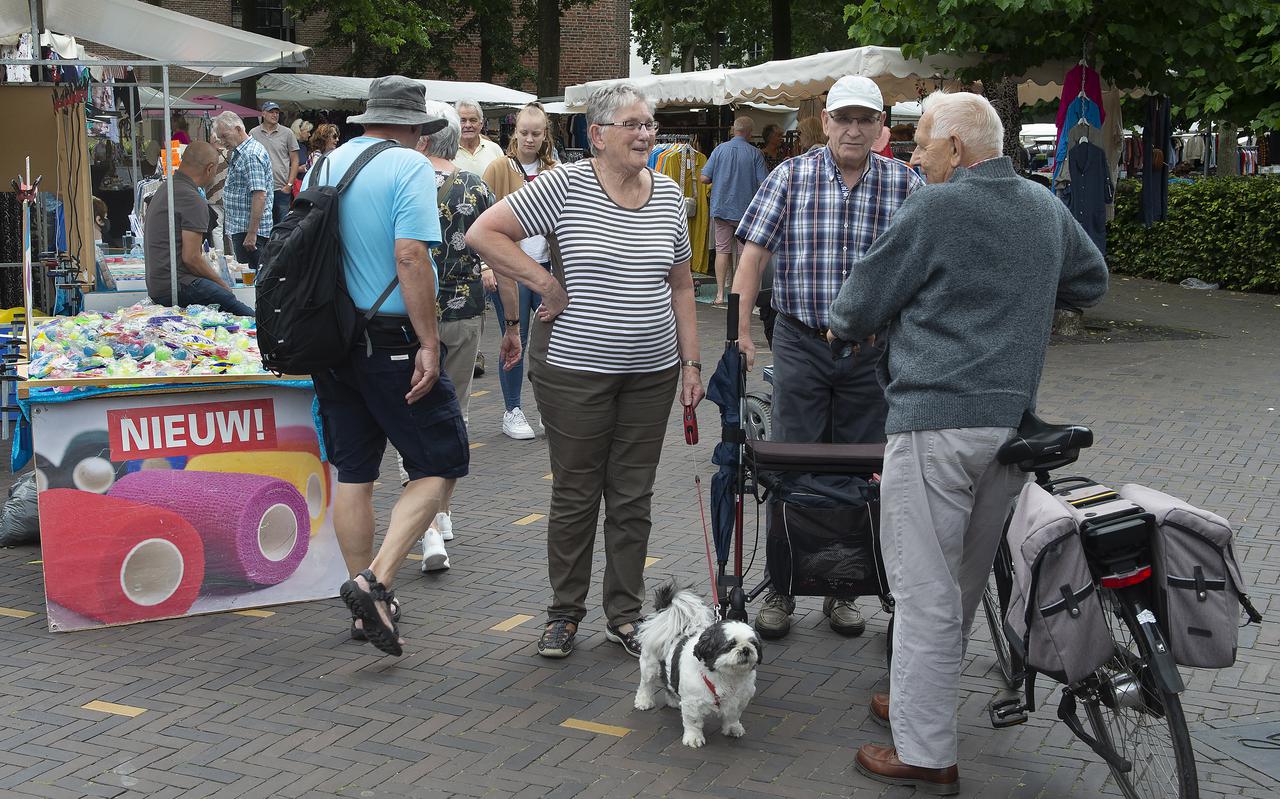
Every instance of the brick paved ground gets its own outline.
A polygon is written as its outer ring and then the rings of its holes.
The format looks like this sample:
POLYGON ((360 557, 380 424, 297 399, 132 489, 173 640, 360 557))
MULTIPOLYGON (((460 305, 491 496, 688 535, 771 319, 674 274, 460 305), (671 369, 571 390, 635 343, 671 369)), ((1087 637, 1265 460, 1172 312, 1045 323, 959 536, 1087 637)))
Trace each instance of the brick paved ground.
MULTIPOLYGON (((477 381, 472 408, 473 474, 459 489, 451 572, 425 578, 407 563, 397 586, 405 602, 407 655, 395 661, 347 640, 347 619, 338 600, 274 608, 270 618, 218 615, 56 636, 45 632, 38 549, 0 550, 0 607, 34 613, 29 618, 0 617, 0 796, 321 797, 909 796, 864 780, 850 765, 857 745, 886 737, 865 715, 870 692, 884 687, 884 615, 874 613, 864 637, 844 640, 826 628, 818 600, 802 599, 792 635, 767 647, 757 697, 744 718, 748 736, 735 742, 713 733, 703 751, 684 749, 676 711, 640 713, 631 709, 638 664, 603 639, 597 582, 576 654, 561 663, 537 658, 533 646, 545 600, 544 521, 514 522, 545 511, 550 486, 544 442, 512 442, 499 434, 500 396, 493 372, 477 381), (146 709, 135 717, 81 709, 93 700, 146 709), (616 735, 564 726, 571 719, 612 726, 616 735), (534 617, 505 631, 493 629, 519 613, 534 617)), ((1078 469, 1113 484, 1138 479, 1229 515, 1240 526, 1238 549, 1258 607, 1273 617, 1269 627, 1244 629, 1239 663, 1231 670, 1190 672, 1184 701, 1196 732, 1260 721, 1280 722, 1280 395, 1280 298, 1201 292, 1120 279, 1096 317, 1199 330, 1210 338, 1054 346, 1040 399, 1045 415, 1094 425, 1099 440, 1078 469)), ((1089 797, 1114 793, 1105 767, 1044 709, 1022 727, 993 732, 983 709, 997 689, 990 650, 980 630, 965 670, 961 714, 964 797, 1089 797)), ((709 404, 701 412, 705 444, 690 452, 673 418, 655 500, 650 576, 706 584, 694 473, 707 475, 713 416, 709 404)), ((1198 743, 1203 796, 1275 797, 1278 784, 1264 774, 1198 743)), ((722 345, 723 311, 701 307, 704 361, 713 361, 722 345)), ((384 524, 396 491, 391 479, 378 489, 379 521, 384 524)))

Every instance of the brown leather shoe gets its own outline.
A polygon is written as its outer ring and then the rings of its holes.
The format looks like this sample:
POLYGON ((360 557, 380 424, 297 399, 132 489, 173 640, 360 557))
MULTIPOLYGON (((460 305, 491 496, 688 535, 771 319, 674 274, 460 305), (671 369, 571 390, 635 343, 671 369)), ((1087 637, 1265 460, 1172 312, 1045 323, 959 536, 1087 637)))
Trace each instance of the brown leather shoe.
POLYGON ((895 748, 873 744, 865 744, 858 750, 855 763, 859 772, 872 779, 886 784, 913 787, 918 791, 935 795, 956 795, 959 791, 958 769, 956 765, 940 769, 935 769, 911 766, 903 763, 898 759, 895 748))
POLYGON ((877 693, 872 696, 870 704, 870 715, 873 720, 885 727, 890 726, 890 718, 889 714, 890 704, 890 695, 877 693))

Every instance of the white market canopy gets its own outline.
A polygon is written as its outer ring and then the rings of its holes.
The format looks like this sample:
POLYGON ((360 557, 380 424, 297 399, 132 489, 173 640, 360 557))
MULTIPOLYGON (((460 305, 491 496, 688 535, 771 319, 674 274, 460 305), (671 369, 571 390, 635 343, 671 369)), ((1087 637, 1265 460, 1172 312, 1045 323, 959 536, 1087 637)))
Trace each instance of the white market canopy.
MULTIPOLYGON (((361 109, 367 99, 372 78, 302 74, 271 74, 259 79, 257 93, 259 101, 270 100, 299 109, 361 109)), ((418 80, 426 87, 427 99, 450 103, 460 100, 471 100, 487 105, 518 107, 538 99, 532 94, 484 82, 418 80)))
MULTIPOLYGON (((840 51, 829 52, 738 69, 718 69, 592 82, 566 88, 565 103, 572 108, 583 107, 590 93, 599 88, 620 83, 633 83, 660 105, 723 105, 750 102, 792 105, 821 97, 838 78, 848 75, 861 75, 873 79, 881 89, 886 105, 917 99, 922 89, 928 91, 940 82, 949 88, 958 86, 953 79, 958 70, 979 64, 982 57, 974 55, 940 54, 917 60, 905 58, 898 47, 866 46, 840 51)), ((1058 96, 1060 82, 1070 65, 1064 64, 1047 64, 1029 71, 1023 78, 1019 90, 1020 100, 1027 102, 1058 96)))
MULTIPOLYGON (((226 84, 278 68, 306 67, 310 48, 226 26, 135 0, 38 0, 43 4, 45 28, 171 65, 222 62, 237 65, 197 67, 226 84)), ((31 31, 30 0, 0 0, 0 37, 31 31)))

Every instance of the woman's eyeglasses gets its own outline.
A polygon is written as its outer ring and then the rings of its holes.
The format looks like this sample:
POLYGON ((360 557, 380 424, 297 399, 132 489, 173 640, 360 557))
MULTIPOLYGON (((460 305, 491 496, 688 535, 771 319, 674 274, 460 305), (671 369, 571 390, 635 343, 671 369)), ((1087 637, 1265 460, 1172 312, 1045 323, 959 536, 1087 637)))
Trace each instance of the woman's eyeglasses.
POLYGON ((659 128, 659 124, 656 120, 645 122, 639 122, 632 120, 628 120, 620 122, 596 123, 603 127, 613 126, 614 127, 620 127, 631 133, 635 133, 641 129, 651 133, 656 133, 659 128))

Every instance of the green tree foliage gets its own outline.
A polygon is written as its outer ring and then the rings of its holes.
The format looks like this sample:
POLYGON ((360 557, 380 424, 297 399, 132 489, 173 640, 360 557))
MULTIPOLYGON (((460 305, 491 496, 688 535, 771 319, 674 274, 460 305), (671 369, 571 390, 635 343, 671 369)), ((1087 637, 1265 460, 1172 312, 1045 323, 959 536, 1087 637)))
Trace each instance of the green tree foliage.
MULTIPOLYGON (((772 16, 773 0, 632 0, 632 27, 642 59, 661 72, 664 51, 669 55, 672 68, 703 69, 723 64, 730 67, 747 66, 772 60, 774 51, 772 16)), ((839 4, 817 0, 791 0, 792 56, 801 56, 851 46, 839 4)))
POLYGON ((1073 61, 1086 56, 1108 81, 1125 88, 1143 88, 1172 97, 1183 118, 1215 118, 1246 126, 1256 122, 1265 127, 1280 126, 1280 4, 1266 0, 1186 0, 1166 10, 1140 0, 867 0, 846 7, 850 38, 868 43, 901 44, 909 57, 948 50, 992 55, 987 65, 960 76, 968 80, 1018 75, 1047 61, 1073 61))
POLYGON ((1140 220, 1141 185, 1137 180, 1122 181, 1117 190, 1115 219, 1108 225, 1108 264, 1116 272, 1176 283, 1191 276, 1230 289, 1280 293, 1280 223, 1274 210, 1280 207, 1280 178, 1268 177, 1199 178, 1193 185, 1170 185, 1167 220, 1147 227, 1140 220))
POLYGON ((379 75, 395 73, 416 76, 436 66, 438 62, 431 52, 438 37, 451 30, 448 0, 288 0, 287 7, 290 13, 301 20, 323 12, 326 23, 325 34, 318 45, 350 48, 351 54, 342 67, 350 74, 372 74, 379 75))

